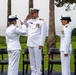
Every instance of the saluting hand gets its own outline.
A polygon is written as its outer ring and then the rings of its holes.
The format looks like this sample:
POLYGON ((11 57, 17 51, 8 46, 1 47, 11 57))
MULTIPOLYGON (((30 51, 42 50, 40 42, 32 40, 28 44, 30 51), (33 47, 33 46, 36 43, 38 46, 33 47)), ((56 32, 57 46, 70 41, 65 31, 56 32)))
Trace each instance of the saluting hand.
POLYGON ((29 20, 30 19, 30 15, 28 14, 25 19, 25 20, 29 20))
POLYGON ((19 20, 21 25, 23 25, 23 22, 20 20, 19 20))

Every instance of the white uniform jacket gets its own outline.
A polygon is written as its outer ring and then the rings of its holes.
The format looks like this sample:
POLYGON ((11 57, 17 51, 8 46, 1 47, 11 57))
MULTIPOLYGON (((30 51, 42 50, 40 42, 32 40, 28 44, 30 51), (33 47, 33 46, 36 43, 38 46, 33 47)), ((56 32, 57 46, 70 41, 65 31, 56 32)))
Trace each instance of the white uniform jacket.
POLYGON ((20 35, 23 34, 23 35, 26 34, 26 26, 24 25, 22 25, 22 29, 21 29, 16 26, 12 24, 12 25, 9 26, 6 30, 6 40, 7 46, 7 50, 20 50, 21 48, 19 40, 20 35))
POLYGON ((41 45, 42 47, 44 44, 44 42, 46 37, 47 31, 47 27, 45 21, 39 18, 39 17, 35 19, 31 19, 27 21, 28 27, 27 26, 28 30, 27 28, 28 34, 27 46, 29 46, 33 47, 41 45))
POLYGON ((64 51, 64 53, 67 53, 72 50, 71 41, 71 32, 72 32, 71 28, 68 24, 64 26, 63 27, 63 28, 61 32, 61 36, 60 45, 60 51, 64 51))

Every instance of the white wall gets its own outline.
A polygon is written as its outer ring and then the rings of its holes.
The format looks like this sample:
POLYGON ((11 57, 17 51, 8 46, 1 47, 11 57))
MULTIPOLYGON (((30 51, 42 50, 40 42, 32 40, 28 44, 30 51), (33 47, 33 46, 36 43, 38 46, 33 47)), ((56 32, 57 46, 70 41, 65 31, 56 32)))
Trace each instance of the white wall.
MULTIPOLYGON (((12 14, 14 14, 18 16, 19 18, 19 20, 20 18, 23 22, 25 18, 28 13, 28 1, 30 0, 11 0, 12 2, 12 14)), ((76 19, 75 14, 76 16, 76 10, 71 11, 69 12, 65 12, 65 7, 59 8, 58 9, 55 5, 55 19, 56 33, 57 34, 59 35, 60 34, 61 24, 60 20, 61 16, 61 15, 66 14, 70 15, 72 18, 72 23, 70 23, 72 27, 72 28, 76 27, 75 25, 76 25, 75 17, 76 19)), ((39 16, 45 20, 47 24, 47 28, 49 24, 49 0, 34 0, 34 8, 36 8, 40 9, 40 11, 39 16)), ((6 32, 5 31, 7 24, 7 1, 9 0, 0 0, 0 19, 1 17, 0 22, 0 35, 2 35, 6 32)), ((20 25, 18 21, 19 27, 20 25)))
POLYGON ((7 20, 7 0, 0 0, 0 34, 3 34, 5 32, 7 20))

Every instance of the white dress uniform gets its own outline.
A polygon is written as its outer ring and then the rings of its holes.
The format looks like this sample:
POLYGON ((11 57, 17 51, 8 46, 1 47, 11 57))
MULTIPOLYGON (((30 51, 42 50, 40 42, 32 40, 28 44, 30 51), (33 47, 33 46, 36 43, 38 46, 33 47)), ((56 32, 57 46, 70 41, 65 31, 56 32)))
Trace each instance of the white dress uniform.
POLYGON ((8 75, 18 75, 18 67, 19 63, 20 53, 21 48, 19 40, 20 35, 24 34, 22 35, 26 34, 26 26, 24 25, 22 25, 22 29, 21 29, 16 26, 12 24, 6 29, 6 40, 8 53, 9 60, 8 58, 9 62, 8 71, 8 75))
POLYGON ((71 32, 72 32, 71 28, 67 23, 64 27, 63 25, 63 29, 61 30, 61 34, 60 47, 61 60, 62 68, 62 75, 70 75, 70 54, 72 50, 71 43, 71 32), (64 54, 68 54, 68 56, 64 56, 64 54))
POLYGON ((43 46, 44 44, 44 43, 46 36, 47 31, 45 30, 47 30, 46 23, 43 21, 45 20, 43 20, 38 17, 39 18, 33 19, 31 19, 27 21, 28 27, 27 26, 28 30, 27 28, 28 34, 28 36, 27 45, 29 49, 30 57, 31 73, 31 75, 41 75, 41 70, 40 72, 41 66, 41 60, 42 58, 41 49, 39 49, 39 45, 43 46))

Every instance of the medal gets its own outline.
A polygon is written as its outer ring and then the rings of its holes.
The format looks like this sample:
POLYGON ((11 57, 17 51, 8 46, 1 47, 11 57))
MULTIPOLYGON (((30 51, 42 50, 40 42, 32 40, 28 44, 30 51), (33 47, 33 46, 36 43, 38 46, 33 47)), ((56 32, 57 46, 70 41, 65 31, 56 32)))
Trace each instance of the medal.
POLYGON ((61 30, 61 34, 64 34, 64 32, 65 31, 61 30))
POLYGON ((40 24, 36 24, 36 27, 39 28, 40 26, 40 24))

